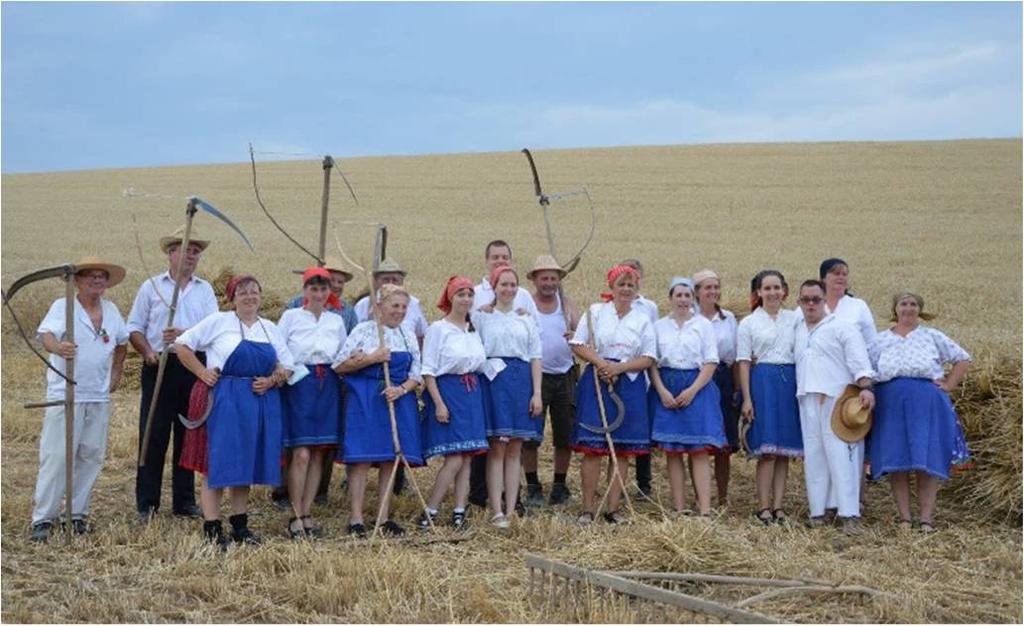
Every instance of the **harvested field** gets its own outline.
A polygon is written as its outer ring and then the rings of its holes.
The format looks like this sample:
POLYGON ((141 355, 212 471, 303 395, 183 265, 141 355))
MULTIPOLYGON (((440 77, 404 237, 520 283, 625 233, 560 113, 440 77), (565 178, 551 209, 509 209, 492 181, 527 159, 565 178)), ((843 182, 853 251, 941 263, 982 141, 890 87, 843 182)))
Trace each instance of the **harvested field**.
MULTIPOLYGON (((887 484, 869 485, 865 535, 852 540, 832 528, 813 532, 798 525, 766 529, 752 523, 753 465, 734 457, 730 503, 713 522, 666 519, 657 502, 640 503, 633 525, 577 529, 578 460, 569 474, 574 503, 525 518, 501 535, 475 509, 471 533, 371 543, 344 537, 346 505, 337 484, 319 518, 328 538, 312 544, 294 544, 285 537, 286 516, 269 505, 266 488, 254 489, 253 526, 269 539, 264 546, 216 555, 199 542, 199 525, 162 515, 144 530, 134 522, 134 475, 138 404, 138 355, 130 354, 125 388, 115 394, 107 462, 94 491, 91 534, 67 546, 60 538, 39 547, 27 542, 41 413, 20 406, 43 396, 43 367, 21 346, 8 313, 3 313, 2 400, 2 610, 4 622, 700 622, 694 614, 592 592, 563 603, 528 590, 522 553, 530 552, 589 568, 693 572, 810 579, 864 585, 893 595, 872 601, 855 596, 784 596, 752 608, 782 620, 819 622, 1021 622, 1021 492, 1021 143, 1020 139, 939 142, 688 146, 534 152, 547 192, 567 191, 586 184, 597 208, 597 236, 566 288, 578 300, 595 300, 606 266, 623 257, 640 257, 647 269, 643 292, 664 307, 663 288, 670 276, 712 266, 723 276, 723 301, 742 304, 751 275, 765 267, 779 268, 793 284, 815 275, 821 258, 843 256, 851 265, 851 290, 869 303, 880 327, 888 320, 889 296, 904 287, 921 292, 937 326, 959 342, 976 358, 963 389, 954 396, 975 454, 975 468, 951 480, 939 493, 938 534, 898 533, 887 484)), ((224 227, 201 215, 196 226, 212 243, 199 269, 210 280, 225 269, 255 273, 263 282, 270 314, 298 289, 293 270, 309 262, 268 223, 255 203, 248 164, 2 176, 2 285, 29 271, 97 252, 129 267, 128 279, 108 293, 125 315, 145 273, 136 251, 131 216, 136 215, 149 271, 164 269, 156 240, 182 223, 186 195, 197 194, 232 216, 257 247, 254 256, 224 227), (123 198, 126 186, 163 198, 123 198)), ((411 270, 407 284, 435 320, 432 303, 449 273, 483 274, 483 246, 494 237, 510 240, 520 268, 547 249, 526 160, 516 152, 339 160, 360 199, 355 206, 336 177, 331 211, 346 250, 362 262, 371 253, 372 229, 351 223, 385 222, 390 228, 389 254, 411 270)), ((258 163, 260 192, 273 215, 306 246, 316 246, 322 178, 319 162, 258 163)), ((556 204, 555 233, 560 257, 581 246, 588 212, 578 195, 556 204)), ((23 323, 33 329, 62 286, 52 281, 27 287, 14 302, 23 323)), ((793 518, 806 515, 800 466, 790 476, 788 500, 793 518)), ((408 492, 397 503, 396 518, 411 521, 417 511, 415 496, 408 492)), ((668 502, 663 460, 655 463, 655 501, 668 502)), ((550 482, 550 444, 542 450, 542 481, 550 482)), ((426 489, 436 464, 415 477, 426 489)))

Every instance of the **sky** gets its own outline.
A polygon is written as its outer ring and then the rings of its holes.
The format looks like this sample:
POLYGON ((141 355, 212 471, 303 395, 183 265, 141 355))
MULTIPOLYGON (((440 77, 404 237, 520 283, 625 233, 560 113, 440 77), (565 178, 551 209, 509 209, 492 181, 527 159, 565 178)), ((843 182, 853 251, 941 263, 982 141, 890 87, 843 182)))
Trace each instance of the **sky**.
POLYGON ((2 3, 1 13, 0 169, 6 173, 247 161, 250 141, 260 152, 347 157, 609 146, 752 142, 907 140, 1022 136, 1022 5, 1018 3, 260 3, 2 3))

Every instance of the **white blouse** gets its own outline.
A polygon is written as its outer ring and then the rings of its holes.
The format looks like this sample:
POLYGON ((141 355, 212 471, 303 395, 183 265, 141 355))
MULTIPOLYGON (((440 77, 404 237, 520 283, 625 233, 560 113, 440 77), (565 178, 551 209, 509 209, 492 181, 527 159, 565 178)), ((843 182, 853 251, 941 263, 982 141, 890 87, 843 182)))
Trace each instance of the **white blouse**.
POLYGON ((278 323, 278 329, 285 339, 289 349, 297 362, 307 364, 321 364, 333 362, 338 351, 344 343, 347 335, 342 316, 323 310, 318 320, 313 313, 300 307, 286 310, 282 315, 278 323))
POLYGON ((719 358, 719 362, 730 366, 736 361, 737 345, 737 322, 734 314, 730 311, 723 309, 721 311, 724 319, 716 312, 710 320, 709 320, 715 332, 717 349, 719 358))
MULTIPOLYGON (((625 362, 644 355, 657 361, 657 341, 653 325, 644 311, 632 307, 630 312, 620 319, 612 302, 591 304, 590 312, 594 322, 597 352, 603 358, 625 362)), ((588 316, 584 314, 569 345, 588 345, 590 337, 588 316)), ((629 379, 634 381, 640 372, 627 372, 629 379)))
POLYGON ((737 331, 737 361, 751 361, 756 359, 758 363, 781 364, 794 364, 794 346, 796 326, 800 319, 793 310, 780 309, 774 321, 763 307, 759 307, 739 323, 737 331))
POLYGON ((206 367, 211 369, 218 368, 222 369, 227 360, 243 339, 261 343, 270 343, 275 350, 278 362, 286 369, 294 371, 296 367, 296 362, 277 326, 270 320, 261 317, 249 327, 242 323, 234 311, 212 313, 177 338, 175 343, 183 345, 193 350, 206 352, 206 367))
POLYGON ((925 378, 935 380, 945 377, 943 365, 972 360, 970 355, 959 345, 943 333, 931 327, 920 325, 905 337, 901 337, 891 329, 879 333, 868 351, 873 365, 878 375, 877 381, 883 382, 899 377, 925 378))
POLYGON ((463 374, 483 371, 486 360, 486 354, 479 332, 468 332, 445 319, 441 319, 431 324, 428 329, 423 343, 422 375, 437 377, 448 374, 463 374))
MULTIPOLYGON (((408 308, 404 319, 401 325, 418 337, 424 336, 427 331, 428 324, 421 307, 419 299, 410 295, 408 308)), ((357 319, 361 322, 366 321, 371 318, 369 307, 370 307, 369 298, 365 297, 357 302, 354 308, 357 319)))
MULTIPOLYGON (((472 308, 473 312, 477 310, 481 307, 493 304, 495 301, 495 291, 491 286, 488 278, 486 276, 480 284, 476 285, 474 289, 474 302, 472 308)), ((531 294, 524 287, 519 287, 516 295, 513 301, 513 309, 523 309, 535 316, 538 314, 538 310, 531 294)))
POLYGON ((640 310, 642 312, 648 317, 652 324, 658 319, 658 308, 656 303, 650 300, 639 294, 633 301, 631 306, 634 309, 640 310))
POLYGON ((495 310, 490 313, 476 311, 471 314, 471 320, 481 337, 487 357, 514 357, 528 362, 533 359, 542 359, 543 353, 539 328, 536 318, 530 314, 519 315, 515 310, 505 313, 495 310))
POLYGON ((717 364, 719 360, 714 330, 710 321, 698 314, 680 325, 668 315, 655 322, 654 328, 657 339, 658 357, 658 366, 680 369, 698 369, 709 362, 717 364))
MULTIPOLYGON (((380 345, 376 321, 366 321, 358 324, 348 336, 336 357, 332 367, 336 367, 356 354, 360 352, 368 354, 378 349, 380 345)), ((412 359, 409 370, 409 378, 422 383, 421 370, 421 355, 416 337, 410 330, 401 325, 397 328, 391 328, 384 325, 384 344, 393 352, 410 352, 412 359)))
MULTIPOLYGON (((109 392, 113 355, 116 347, 128 343, 129 331, 114 302, 101 297, 101 327, 98 332, 93 325, 88 313, 76 297, 73 301, 74 313, 74 337, 77 350, 74 362, 75 403, 96 402, 110 402, 109 392)), ((66 340, 66 298, 55 300, 37 329, 38 337, 49 331, 58 341, 66 340)), ((65 380, 47 368, 47 400, 63 399, 65 390, 65 380)), ((49 354, 49 363, 58 370, 66 373, 66 360, 55 354, 49 354)))

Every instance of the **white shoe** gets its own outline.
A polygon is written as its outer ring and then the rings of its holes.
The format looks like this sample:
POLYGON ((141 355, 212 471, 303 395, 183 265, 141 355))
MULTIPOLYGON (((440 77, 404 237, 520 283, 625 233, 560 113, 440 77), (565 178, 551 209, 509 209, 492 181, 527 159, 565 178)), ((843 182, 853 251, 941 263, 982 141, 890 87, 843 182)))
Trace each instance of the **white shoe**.
POLYGON ((495 527, 499 529, 508 529, 510 526, 510 521, 503 513, 499 513, 494 515, 491 519, 491 524, 495 527))

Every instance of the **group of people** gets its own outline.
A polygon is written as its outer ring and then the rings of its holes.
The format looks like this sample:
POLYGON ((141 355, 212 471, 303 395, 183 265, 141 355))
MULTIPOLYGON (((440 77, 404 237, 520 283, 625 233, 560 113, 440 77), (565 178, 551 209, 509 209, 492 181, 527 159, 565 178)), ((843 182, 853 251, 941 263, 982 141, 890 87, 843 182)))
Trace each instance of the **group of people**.
MULTIPOLYGON (((73 356, 76 380, 73 532, 87 532, 88 498, 103 461, 112 392, 120 382, 128 342, 143 358, 139 441, 143 441, 162 354, 166 366, 136 483, 136 505, 141 523, 158 512, 167 446, 172 446, 172 513, 203 519, 204 535, 217 546, 261 541, 247 523, 251 485, 281 486, 288 496, 287 535, 295 539, 320 536, 312 514, 335 461, 346 466, 350 534, 367 535, 364 508, 370 469, 378 467, 380 533, 399 536, 406 530, 389 515, 391 474, 443 458, 416 525, 425 529, 441 523, 440 508, 453 488, 450 526, 464 528, 470 502, 486 507, 489 523, 504 530, 522 508, 520 479, 525 474, 527 507, 544 503, 536 456, 550 415, 555 464, 548 504, 564 504, 571 498, 566 477, 573 452, 582 456, 579 524, 592 524, 601 506, 601 457, 609 457, 604 521, 617 525, 629 519, 621 505, 631 458, 640 490, 649 493, 651 451, 665 454, 672 509, 678 515, 712 516, 712 475, 720 505, 727 503, 730 455, 742 448, 756 460, 757 522, 768 524, 787 521, 783 502, 790 458, 803 458, 810 526, 839 520, 847 533, 858 533, 865 464, 874 480, 889 476, 901 526, 911 527, 909 477, 916 474, 920 530, 933 531, 937 487, 968 454, 948 393, 961 382, 970 361, 968 354, 944 334, 919 322, 928 319, 921 296, 905 291, 892 298, 892 326, 878 333, 869 307, 848 291, 849 266, 839 258, 823 261, 818 276, 799 285, 796 310, 785 308, 790 288, 780 271, 762 270, 751 280, 751 311, 741 318, 720 306, 722 280, 712 269, 672 278, 663 297, 668 314, 658 319, 658 304, 642 296, 643 265, 630 258, 609 269, 601 301, 581 311, 561 289, 566 272, 550 255, 539 255, 521 281, 507 241, 491 241, 484 250, 486 273, 480 284, 458 274, 446 280, 436 305, 443 317, 428 325, 419 301, 403 286, 406 273, 394 259, 384 259, 373 272, 373 291, 353 306, 341 294, 353 275, 332 260, 302 272, 301 291, 276 323, 259 315, 263 289, 255 275, 235 275, 224 290, 228 309, 220 312, 212 286, 194 273, 208 242, 194 233, 183 250, 181 230, 160 240, 169 270, 142 282, 126 323, 104 292, 124 279, 124 268, 93 257, 78 264, 74 344, 65 339, 64 299, 56 300, 37 331, 57 371, 73 356), (221 523, 223 490, 230 491, 230 530, 221 523), (180 290, 172 325, 167 323, 174 286, 180 290), (194 471, 203 475, 199 507, 195 501, 194 471), (688 505, 687 473, 691 476, 696 505, 688 505)), ((32 528, 32 540, 45 541, 57 520, 63 491, 63 406, 52 406, 44 419, 32 528)), ((48 399, 62 397, 64 379, 48 372, 48 399)))

